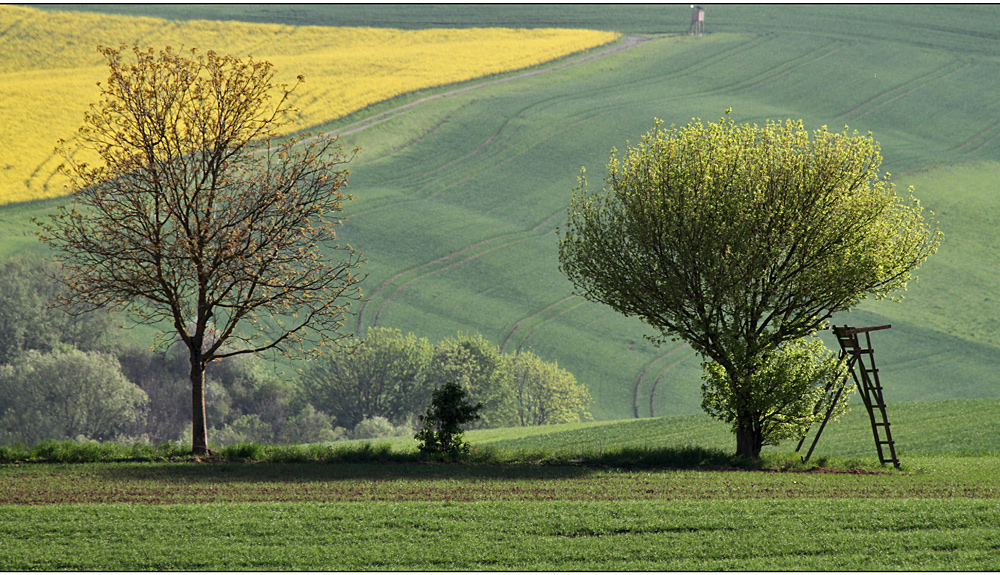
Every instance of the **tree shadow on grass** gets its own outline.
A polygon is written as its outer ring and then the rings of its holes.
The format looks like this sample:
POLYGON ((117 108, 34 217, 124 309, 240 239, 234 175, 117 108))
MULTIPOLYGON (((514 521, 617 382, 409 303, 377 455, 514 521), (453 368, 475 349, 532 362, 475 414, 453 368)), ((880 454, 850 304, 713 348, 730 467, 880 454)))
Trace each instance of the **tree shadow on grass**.
POLYGON ((663 469, 718 471, 755 469, 754 463, 740 460, 721 451, 696 447, 664 448, 619 448, 611 450, 575 452, 517 451, 497 450, 481 447, 461 461, 432 460, 417 454, 382 451, 356 451, 327 459, 291 461, 286 457, 268 458, 266 451, 259 454, 261 459, 225 457, 219 456, 205 459, 192 457, 185 460, 146 464, 119 462, 100 469, 96 472, 107 477, 192 482, 319 482, 363 480, 375 481, 457 479, 540 479, 581 478, 612 470, 618 471, 663 469))

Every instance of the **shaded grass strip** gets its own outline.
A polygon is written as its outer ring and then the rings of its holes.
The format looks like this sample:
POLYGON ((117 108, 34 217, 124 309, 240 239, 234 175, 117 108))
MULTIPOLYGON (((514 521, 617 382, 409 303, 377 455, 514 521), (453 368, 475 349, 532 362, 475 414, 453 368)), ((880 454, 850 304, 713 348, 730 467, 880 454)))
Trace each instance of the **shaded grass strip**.
MULTIPOLYGON (((195 457, 189 447, 173 442, 152 445, 139 443, 127 444, 103 442, 44 441, 29 447, 19 444, 0 446, 0 464, 23 463, 180 462, 186 461, 223 463, 228 462, 295 463, 412 463, 449 461, 444 457, 421 453, 412 449, 399 448, 388 442, 359 442, 282 445, 255 443, 240 443, 217 448, 208 457, 195 457)), ((570 449, 505 448, 488 445, 475 445, 470 454, 461 457, 457 462, 496 465, 571 465, 597 467, 639 468, 643 467, 676 468, 719 468, 780 470, 816 468, 831 465, 832 460, 821 458, 808 465, 803 465, 794 454, 767 454, 760 460, 755 461, 732 455, 720 450, 694 446, 676 447, 621 447, 570 449)), ((870 462, 856 460, 834 460, 843 466, 858 467, 870 466, 870 462)))

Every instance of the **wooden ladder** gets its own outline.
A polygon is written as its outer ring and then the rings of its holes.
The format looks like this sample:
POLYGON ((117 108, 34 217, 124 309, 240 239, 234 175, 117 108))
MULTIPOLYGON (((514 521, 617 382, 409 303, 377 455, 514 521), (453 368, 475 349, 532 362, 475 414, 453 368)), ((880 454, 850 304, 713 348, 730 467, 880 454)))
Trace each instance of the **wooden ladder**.
MULTIPOLYGON (((874 359, 874 354, 870 339, 870 332, 890 328, 890 325, 862 328, 853 328, 846 326, 840 327, 834 326, 833 330, 841 347, 840 358, 848 358, 847 367, 857 386, 864 404, 869 414, 876 446, 881 464, 891 462, 897 470, 900 466, 886 413, 886 407, 874 359), (865 333, 865 347, 861 346, 858 335, 865 333), (887 446, 889 457, 885 456, 887 446)), ((820 437, 845 386, 846 374, 839 386, 822 423, 803 462, 807 462, 820 437)), ((827 386, 826 394, 832 393, 834 381, 827 386)), ((804 434, 796 450, 801 448, 805 440, 804 434)))
POLYGON ((878 374, 879 370, 875 367, 874 354, 870 339, 870 332, 891 327, 890 325, 864 328, 851 328, 846 325, 842 327, 834 327, 833 330, 841 347, 841 357, 848 357, 848 368, 857 386, 870 417, 874 438, 880 461, 883 465, 891 461, 897 470, 900 466, 896 453, 886 412, 886 406, 878 374), (858 337, 863 332, 866 338, 865 347, 861 347, 858 337), (888 447, 888 458, 885 453, 885 447, 888 447), (868 358, 866 363, 864 356, 868 358))

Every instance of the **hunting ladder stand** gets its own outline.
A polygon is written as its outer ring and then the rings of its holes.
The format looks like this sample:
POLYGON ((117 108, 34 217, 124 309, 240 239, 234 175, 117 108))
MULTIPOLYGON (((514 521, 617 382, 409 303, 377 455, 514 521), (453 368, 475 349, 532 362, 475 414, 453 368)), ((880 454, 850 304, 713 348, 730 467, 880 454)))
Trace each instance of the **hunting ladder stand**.
MULTIPOLYGON (((874 438, 880 461, 883 465, 891 461, 897 470, 900 466, 895 449, 886 412, 886 408, 870 338, 870 332, 890 328, 891 325, 861 328, 853 328, 846 326, 840 327, 834 326, 833 330, 841 347, 840 358, 848 358, 847 368, 854 380, 870 417, 874 438), (866 336, 865 348, 861 346, 858 335, 862 333, 866 336)), ((847 385, 846 373, 828 407, 827 412, 807 454, 802 458, 803 462, 807 462, 832 414, 834 408, 847 385)), ((827 397, 837 382, 831 380, 826 389, 827 397)), ((798 452, 806 439, 804 434, 795 451, 798 452)))

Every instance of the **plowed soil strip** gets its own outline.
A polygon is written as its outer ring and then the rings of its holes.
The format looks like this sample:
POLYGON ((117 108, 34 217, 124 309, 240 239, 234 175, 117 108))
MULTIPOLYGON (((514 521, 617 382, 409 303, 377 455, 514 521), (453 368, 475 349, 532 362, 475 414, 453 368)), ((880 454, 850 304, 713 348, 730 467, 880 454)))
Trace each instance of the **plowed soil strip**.
POLYGON ((948 483, 931 474, 876 473, 860 471, 762 472, 757 471, 652 469, 627 471, 570 466, 510 465, 382 464, 252 464, 171 463, 157 464, 119 463, 59 465, 49 464, 0 466, 0 505, 28 505, 96 503, 128 503, 151 504, 304 501, 328 502, 399 501, 577 501, 734 499, 954 497, 1000 498, 1000 479, 983 480, 978 477, 948 483))

